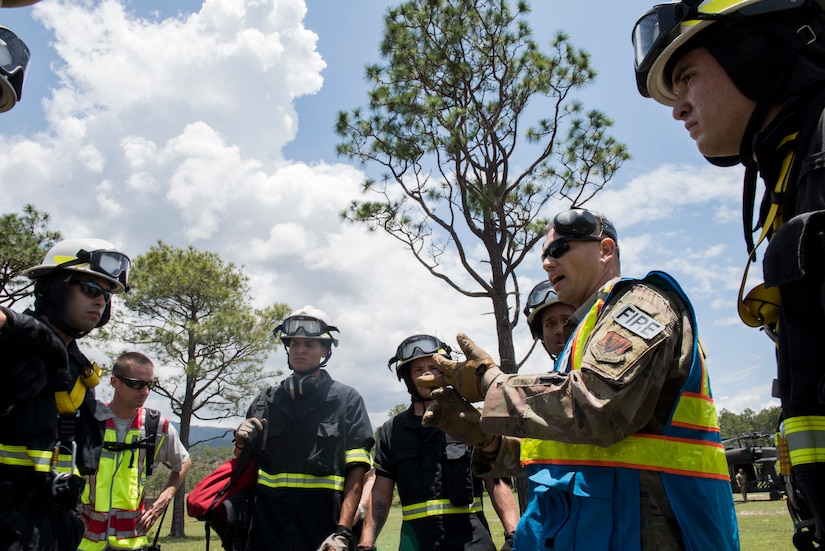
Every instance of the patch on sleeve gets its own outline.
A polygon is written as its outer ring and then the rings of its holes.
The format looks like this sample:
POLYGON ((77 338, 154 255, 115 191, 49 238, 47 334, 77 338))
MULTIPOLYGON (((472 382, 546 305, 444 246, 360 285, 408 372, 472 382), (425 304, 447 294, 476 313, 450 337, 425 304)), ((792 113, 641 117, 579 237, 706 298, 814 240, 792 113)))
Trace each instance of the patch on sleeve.
POLYGON ((647 340, 657 335, 664 329, 664 325, 656 321, 651 317, 630 304, 624 304, 613 316, 614 321, 631 332, 647 340))
POLYGON ((606 353, 614 355, 622 355, 632 347, 631 341, 624 337, 613 331, 609 331, 598 343, 606 353))

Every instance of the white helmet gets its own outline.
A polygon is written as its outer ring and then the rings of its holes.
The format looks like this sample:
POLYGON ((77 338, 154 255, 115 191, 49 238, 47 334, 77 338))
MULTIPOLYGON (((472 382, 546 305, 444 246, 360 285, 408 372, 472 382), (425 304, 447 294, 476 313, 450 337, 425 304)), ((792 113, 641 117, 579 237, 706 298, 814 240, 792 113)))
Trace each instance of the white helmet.
POLYGON ((282 340, 285 346, 289 347, 290 337, 296 337, 329 341, 332 345, 338 346, 338 339, 332 335, 331 331, 340 332, 338 328, 330 324, 327 314, 311 305, 307 305, 290 313, 273 331, 274 335, 282 340))
POLYGON ((114 245, 104 240, 92 238, 65 239, 57 243, 48 251, 40 265, 27 269, 24 274, 34 280, 54 273, 61 270, 71 271, 95 275, 109 281, 113 286, 112 293, 121 293, 128 290, 128 271, 131 265, 129 257, 116 249, 114 245))

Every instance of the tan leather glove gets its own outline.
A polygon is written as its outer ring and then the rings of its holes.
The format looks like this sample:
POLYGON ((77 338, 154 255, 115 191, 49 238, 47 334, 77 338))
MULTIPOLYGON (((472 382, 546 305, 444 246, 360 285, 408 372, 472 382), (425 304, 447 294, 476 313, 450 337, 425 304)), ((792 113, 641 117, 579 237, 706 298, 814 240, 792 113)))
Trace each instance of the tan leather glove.
POLYGON ((430 396, 436 402, 428 407, 423 416, 422 425, 436 427, 456 439, 469 446, 476 448, 483 448, 493 442, 496 436, 485 433, 481 430, 480 423, 481 416, 477 409, 469 402, 465 400, 451 387, 435 389, 430 396))
POLYGON ((448 385, 453 386, 462 397, 471 402, 483 401, 488 389, 492 384, 503 372, 498 368, 490 355, 476 345, 466 334, 458 333, 456 339, 466 359, 461 362, 450 360, 440 355, 434 355, 433 357, 442 373, 440 376, 427 373, 417 379, 426 388, 435 388, 448 385))
POLYGON ((239 448, 243 448, 247 444, 254 443, 259 433, 263 431, 265 420, 262 421, 254 417, 243 420, 234 434, 236 444, 239 448))

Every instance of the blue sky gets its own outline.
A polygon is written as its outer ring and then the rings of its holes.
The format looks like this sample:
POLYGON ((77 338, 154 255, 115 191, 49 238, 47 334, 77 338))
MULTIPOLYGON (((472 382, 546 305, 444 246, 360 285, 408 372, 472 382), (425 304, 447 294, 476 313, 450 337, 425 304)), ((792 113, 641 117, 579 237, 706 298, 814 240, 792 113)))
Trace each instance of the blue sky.
MULTIPOLYGON (((312 304, 326 311, 341 330, 341 344, 330 363, 331 374, 362 391, 374 423, 382 422, 388 409, 407 400, 404 387, 385 367, 398 342, 411 333, 428 332, 449 340, 463 330, 491 353, 497 349, 487 301, 464 298, 426 274, 394 239, 340 222, 338 212, 361 193, 362 169, 335 155, 335 113, 367 104, 363 66, 377 61, 386 7, 396 2, 315 0, 89 1, 44 0, 33 7, 0 10, 0 23, 16 32, 33 50, 21 103, 0 117, 0 212, 19 212, 26 202, 52 214, 54 227, 67 236, 92 235, 110 240, 135 257, 157 241, 209 250, 245 268, 256 303, 312 304)), ((640 276, 655 268, 676 276, 695 304, 718 409, 758 409, 778 403, 769 396, 774 369, 772 344, 763 334, 738 322, 735 297, 746 259, 741 227, 741 169, 720 169, 705 163, 681 124, 671 119, 669 109, 641 97, 636 90, 630 36, 632 25, 652 4, 641 0, 564 2, 535 0, 529 22, 545 50, 556 31, 567 31, 574 46, 590 51, 598 79, 577 95, 588 109, 600 109, 615 121, 613 133, 634 155, 602 193, 586 206, 610 215, 619 230, 624 276, 640 276)), ((537 249, 534 262, 521 271, 523 290, 543 279, 537 249)), ((524 322, 516 328, 517 353, 524 354, 532 344, 524 322)), ((521 371, 545 371, 550 364, 537 352, 521 371)), ((286 368, 283 350, 271 357, 272 366, 286 368)), ((567 206, 556 203, 548 207, 548 217, 567 206)), ((761 275, 758 264, 751 269, 754 281, 761 275)))

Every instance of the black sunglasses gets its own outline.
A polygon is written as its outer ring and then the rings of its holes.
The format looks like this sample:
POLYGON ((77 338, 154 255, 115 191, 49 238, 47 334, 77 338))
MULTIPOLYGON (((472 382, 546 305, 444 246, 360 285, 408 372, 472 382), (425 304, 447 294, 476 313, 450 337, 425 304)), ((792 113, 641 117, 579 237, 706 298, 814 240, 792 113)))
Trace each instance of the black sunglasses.
POLYGON ((150 390, 154 388, 158 380, 146 381, 127 377, 120 375, 115 374, 114 377, 118 379, 131 389, 138 390, 148 387, 150 390))
POLYGON ((570 243, 574 241, 593 242, 598 242, 602 241, 602 238, 594 236, 584 236, 582 237, 563 237, 555 240, 543 251, 541 256, 542 262, 549 257, 558 259, 568 251, 570 247, 570 243))
POLYGON ((70 284, 78 285, 82 293, 88 297, 93 299, 103 295, 105 302, 109 302, 113 293, 106 289, 99 284, 91 281, 79 280, 71 280, 70 284))

